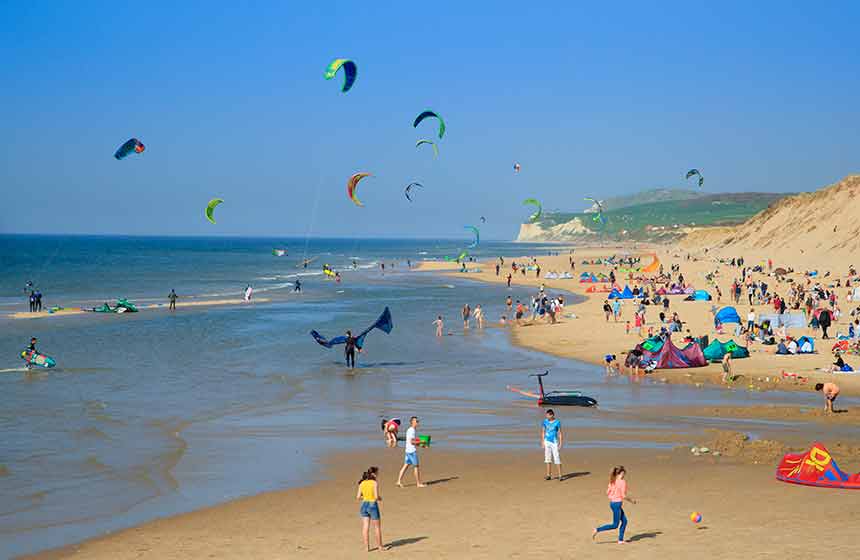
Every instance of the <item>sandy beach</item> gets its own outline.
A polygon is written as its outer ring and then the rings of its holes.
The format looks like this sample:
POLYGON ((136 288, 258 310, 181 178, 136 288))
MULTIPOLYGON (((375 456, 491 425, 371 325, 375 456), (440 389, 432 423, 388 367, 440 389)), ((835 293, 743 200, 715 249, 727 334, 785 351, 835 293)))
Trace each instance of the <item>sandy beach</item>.
MULTIPOLYGON (((512 328, 512 339, 517 344, 543 352, 602 365, 604 354, 621 355, 641 341, 632 325, 630 334, 626 333, 626 321, 631 320, 635 309, 631 300, 622 303, 621 321, 606 322, 602 308, 607 293, 586 293, 589 284, 579 283, 578 277, 583 271, 608 274, 611 269, 610 265, 582 265, 582 261, 629 253, 642 258, 643 265, 651 262, 651 255, 656 254, 668 271, 671 264, 679 264, 689 283, 698 288, 710 290, 715 300, 684 302, 684 296, 670 296, 670 312, 678 312, 685 326, 695 336, 704 335, 726 341, 733 337, 733 324, 728 325, 723 336, 715 332, 711 307, 735 306, 728 300, 729 286, 739 273, 711 257, 687 260, 684 253, 662 247, 576 249, 575 255, 576 268, 571 271, 567 252, 560 249, 558 256, 535 256, 542 267, 542 278, 537 278, 532 270, 525 277, 518 273, 512 277, 512 295, 526 302, 541 284, 551 293, 554 288, 585 296, 584 303, 566 306, 559 323, 551 325, 543 321, 512 328), (705 275, 719 270, 719 284, 724 295, 721 302, 716 301, 715 290, 705 282, 705 275), (574 279, 545 279, 545 274, 551 271, 572 272, 574 279)), ((774 355, 776 347, 757 344, 751 347, 749 358, 734 361, 735 373, 741 376, 731 387, 735 390, 759 391, 768 390, 811 391, 816 382, 834 381, 840 386, 843 395, 860 395, 860 380, 856 374, 824 373, 834 360, 829 348, 834 341, 819 340, 811 328, 788 329, 792 336, 810 335, 816 339, 816 354, 786 356, 774 355)), ((650 376, 668 383, 701 384, 719 384, 722 372, 720 364, 711 364, 707 367, 656 371, 650 376)), ((421 268, 486 282, 505 283, 509 264, 496 276, 493 261, 471 267, 481 272, 460 273, 452 263, 423 263, 421 268)), ((751 308, 757 313, 772 313, 772 307, 763 305, 744 305, 743 300, 735 307, 743 318, 751 308)), ((646 327, 652 327, 655 333, 660 330, 657 308, 648 311, 646 327)), ((832 332, 847 331, 847 323, 836 322, 832 332)), ((846 361, 859 368, 860 362, 848 355, 846 361)), ((619 284, 633 286, 637 282, 620 279, 619 284)), ((527 262, 529 255, 515 260, 520 263, 527 262)), ((847 288, 838 294, 844 299, 847 288)), ((828 281, 835 282, 836 275, 828 281)))
MULTIPOLYGON (((92 313, 94 315, 104 315, 82 308, 63 308, 50 312, 46 310, 39 312, 17 312, 9 313, 8 317, 14 319, 36 319, 53 318, 74 315, 80 315, 92 313)), ((247 302, 240 298, 233 299, 220 299, 189 301, 179 301, 175 304, 177 309, 188 308, 194 308, 214 306, 225 306, 244 305, 269 302, 269 298, 253 298, 251 302, 247 302)), ((167 310, 168 304, 165 303, 161 304, 145 304, 138 306, 139 311, 167 310)))
POLYGON ((37 560, 68 558, 108 559, 153 558, 168 560, 194 558, 310 558, 331 559, 363 557, 355 484, 362 470, 371 464, 380 466, 384 542, 392 547, 383 556, 397 558, 612 558, 634 554, 638 559, 776 557, 822 558, 857 555, 860 545, 853 533, 860 514, 855 493, 793 486, 774 481, 772 465, 722 457, 695 458, 678 451, 562 450, 566 480, 542 480, 542 454, 536 443, 535 450, 509 453, 421 451, 428 488, 415 488, 412 478, 404 489, 393 485, 403 450, 380 450, 332 457, 326 466, 327 481, 302 488, 260 495, 180 516, 160 520, 74 546, 28 557, 37 560), (639 502, 625 506, 629 521, 624 549, 616 543, 616 532, 603 532, 592 543, 591 528, 611 520, 605 494, 608 472, 616 464, 623 464, 629 472, 630 495, 639 502), (826 534, 828 539, 796 538, 798 530, 807 535, 826 534), (697 525, 689 519, 692 512, 699 511, 704 519, 697 525))

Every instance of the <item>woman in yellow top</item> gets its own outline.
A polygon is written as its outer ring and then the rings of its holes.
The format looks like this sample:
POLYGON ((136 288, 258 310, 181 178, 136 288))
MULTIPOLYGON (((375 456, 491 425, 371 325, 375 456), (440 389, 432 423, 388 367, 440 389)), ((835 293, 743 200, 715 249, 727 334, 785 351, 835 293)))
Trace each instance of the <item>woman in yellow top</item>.
POLYGON ((360 515, 362 519, 362 534, 364 543, 368 552, 371 550, 369 544, 369 528, 372 521, 377 537, 377 548, 380 550, 386 550, 389 548, 382 545, 382 538, 380 512, 380 503, 382 499, 380 494, 377 480, 379 469, 373 466, 364 472, 360 481, 359 481, 356 499, 361 500, 360 515))

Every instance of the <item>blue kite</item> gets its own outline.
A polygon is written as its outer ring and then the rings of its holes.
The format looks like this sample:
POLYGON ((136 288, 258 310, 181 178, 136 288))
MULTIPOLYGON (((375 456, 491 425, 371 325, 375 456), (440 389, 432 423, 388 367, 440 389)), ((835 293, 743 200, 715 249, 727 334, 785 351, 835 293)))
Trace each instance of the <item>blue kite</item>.
MULTIPOLYGON (((387 334, 391 332, 394 326, 389 308, 387 306, 375 322, 356 337, 355 345, 360 350, 363 346, 364 339, 372 330, 377 329, 381 330, 387 334)), ((328 339, 319 334, 316 330, 311 330, 310 334, 318 344, 327 348, 331 348, 338 345, 347 343, 347 337, 343 335, 328 339)))

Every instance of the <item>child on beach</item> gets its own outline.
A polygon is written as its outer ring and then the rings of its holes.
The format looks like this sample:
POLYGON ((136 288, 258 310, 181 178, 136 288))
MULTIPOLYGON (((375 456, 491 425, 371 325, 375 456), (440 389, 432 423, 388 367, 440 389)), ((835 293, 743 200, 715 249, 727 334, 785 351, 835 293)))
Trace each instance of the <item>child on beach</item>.
POLYGON ((394 417, 396 418, 387 419, 383 418, 381 422, 381 428, 384 433, 387 447, 393 448, 397 446, 397 436, 401 423, 401 419, 394 417))
POLYGON ((369 536, 370 526, 372 522, 376 534, 377 550, 388 550, 388 547, 383 546, 382 540, 380 506, 382 498, 380 494, 377 480, 379 471, 378 467, 372 466, 362 474, 361 480, 359 481, 356 499, 361 501, 360 512, 360 516, 362 520, 362 532, 363 540, 366 550, 370 552, 369 536))
POLYGON ((405 456, 404 463, 398 475, 397 486, 402 488, 402 478, 409 466, 413 466, 414 474, 417 487, 422 488, 426 486, 421 482, 418 457, 416 444, 417 436, 416 432, 419 422, 417 416, 412 416, 410 420, 410 427, 407 429, 405 443, 405 456))
POLYGON ((433 320, 433 325, 437 326, 436 327, 436 336, 438 337, 442 337, 443 335, 444 323, 441 315, 440 314, 434 322, 433 320))
POLYGON ((559 451, 563 444, 563 435, 560 421, 556 418, 552 409, 546 410, 546 418, 543 420, 541 434, 541 442, 544 450, 546 470, 545 480, 551 480, 551 462, 555 463, 559 482, 562 481, 562 469, 559 451))
POLYGON ((474 310, 473 313, 476 323, 478 329, 483 329, 484 324, 483 312, 479 303, 474 310))
POLYGON ((608 375, 612 375, 618 367, 618 363, 616 355, 612 354, 607 354, 604 358, 606 371, 608 375))
POLYGON ((814 386, 815 390, 823 392, 825 399, 825 413, 829 414, 833 412, 833 405, 840 392, 839 387, 834 383, 828 382, 826 383, 818 383, 814 386))
POLYGON ((624 544, 624 534, 627 524, 627 518, 622 506, 625 500, 635 505, 636 501, 627 497, 627 483, 625 479, 626 471, 623 466, 615 466, 611 472, 606 493, 610 501, 610 508, 613 514, 613 522, 610 524, 603 525, 594 529, 592 535, 592 539, 596 538, 597 533, 610 530, 619 529, 618 544, 624 544))

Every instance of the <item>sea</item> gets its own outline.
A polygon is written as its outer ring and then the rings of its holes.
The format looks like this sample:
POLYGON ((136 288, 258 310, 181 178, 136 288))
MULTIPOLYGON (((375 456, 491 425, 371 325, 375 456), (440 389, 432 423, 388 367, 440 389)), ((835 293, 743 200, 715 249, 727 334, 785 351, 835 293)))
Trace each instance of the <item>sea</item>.
MULTIPOLYGON (((417 264, 458 256, 463 241, 421 239, 205 238, 0 235, 0 557, 5 558, 64 545, 151 520, 267 491, 309 484, 321 478, 321 463, 328 453, 382 447, 381 418, 419 416, 436 449, 529 449, 542 414, 532 401, 505 389, 509 385, 536 390, 534 374, 548 371, 547 388, 576 389, 599 400, 599 409, 568 409, 560 414, 574 447, 666 447, 667 432, 694 440, 708 427, 724 427, 724 419, 694 418, 644 422, 626 412, 634 407, 793 401, 818 405, 817 395, 751 394, 608 377, 602 367, 538 353, 511 345, 509 329, 500 324, 507 296, 527 300, 533 290, 474 282, 468 272, 450 276, 416 270, 417 264), (309 336, 311 328, 328 337, 370 326, 387 306, 395 327, 389 335, 376 330, 367 337, 355 371, 344 367, 342 348, 325 349, 309 336), (43 294, 43 308, 88 309, 124 298, 141 308, 139 313, 62 315, 12 320, 11 313, 27 310, 28 281, 43 294), (38 337, 38 349, 57 360, 56 368, 27 373, 19 356, 32 335, 38 337), (251 303, 167 308, 168 293, 175 289, 180 303, 239 299, 248 285, 254 287, 251 303), (463 330, 460 309, 466 304, 483 306, 488 328, 463 330), (446 335, 437 339, 433 322, 441 314, 446 335), (324 264, 342 275, 339 283, 322 273, 324 264)), ((535 256, 571 249, 557 246, 486 241, 470 252, 476 258, 535 256)), ((568 313, 581 297, 567 293, 568 313)), ((752 423, 745 427, 752 434, 762 426, 752 423)))

